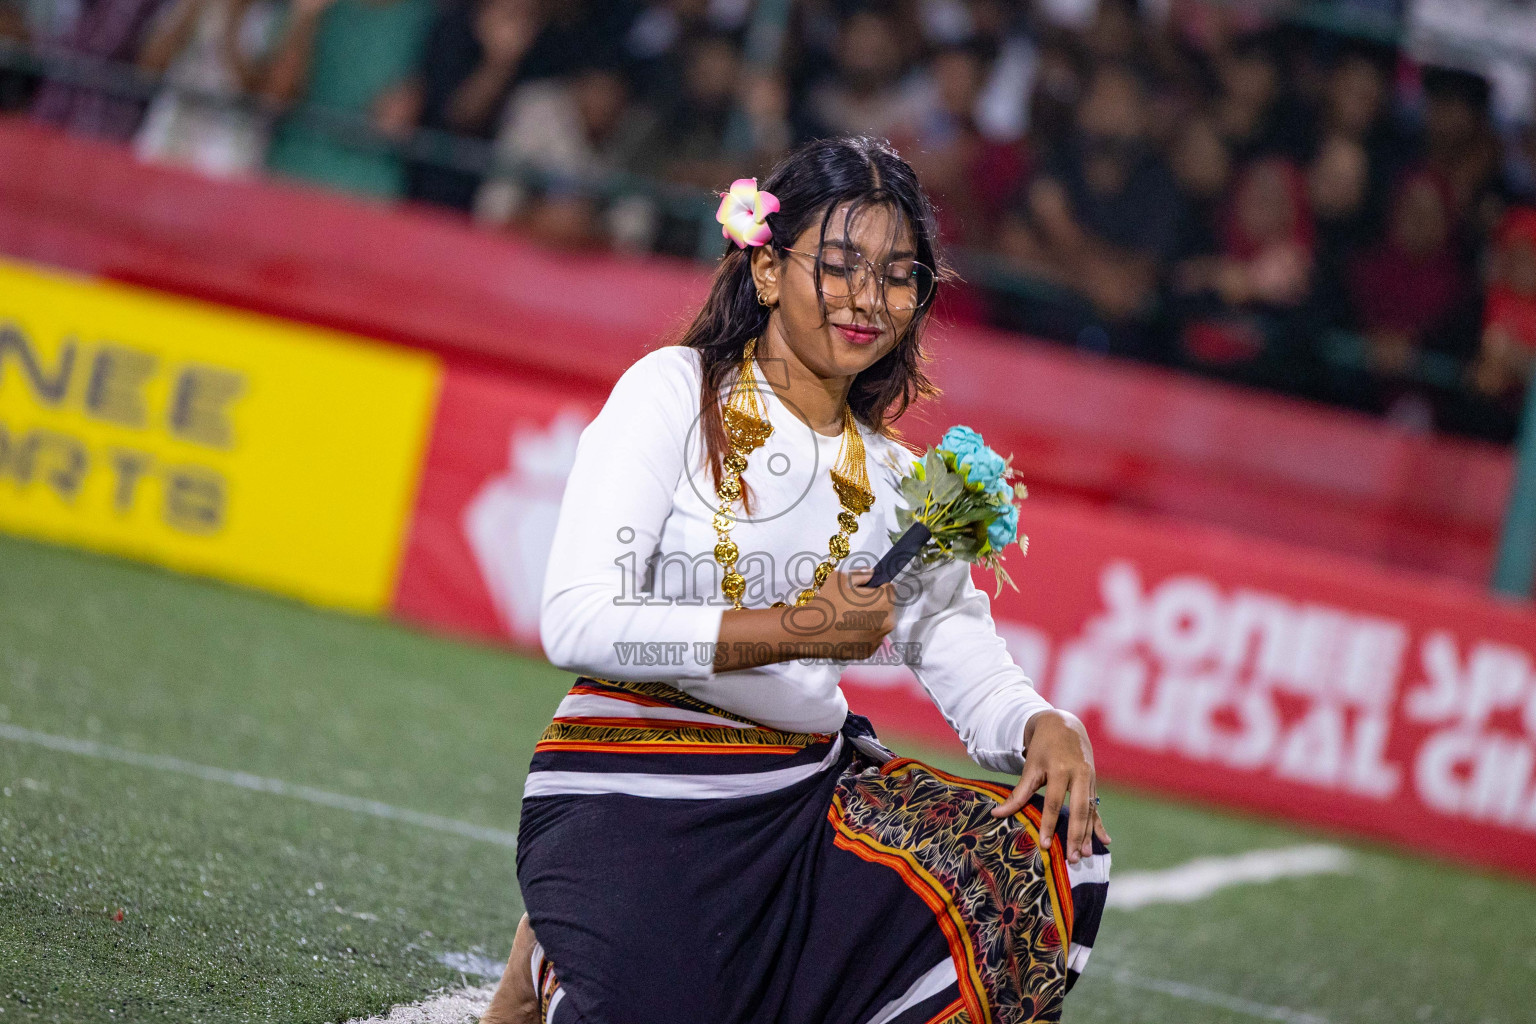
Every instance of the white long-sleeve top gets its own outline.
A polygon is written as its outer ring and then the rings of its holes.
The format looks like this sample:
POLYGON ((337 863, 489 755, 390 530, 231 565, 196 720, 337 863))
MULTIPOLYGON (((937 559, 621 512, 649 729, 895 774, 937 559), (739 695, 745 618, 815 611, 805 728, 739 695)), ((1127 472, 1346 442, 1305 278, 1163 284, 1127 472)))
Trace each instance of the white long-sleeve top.
MULTIPOLYGON (((712 554, 717 538, 711 522, 719 503, 706 463, 699 426, 700 354, 692 348, 667 345, 642 356, 619 378, 601 411, 580 436, 555 529, 541 603, 540 636, 546 655, 557 668, 603 678, 665 681, 716 706, 785 732, 832 732, 840 729, 849 708, 838 681, 844 661, 796 659, 738 671, 715 672, 712 655, 728 600, 719 591, 723 570, 712 554)), ((898 577, 891 649, 910 652, 916 677, 979 764, 994 771, 1021 772, 1025 723, 1034 713, 1050 707, 1009 655, 991 617, 989 596, 973 584, 968 564, 956 561, 923 568, 914 561, 898 577)), ((740 552, 736 569, 747 578, 746 608, 793 601, 826 553, 841 508, 827 472, 837 461, 841 437, 818 434, 790 410, 759 373, 760 389, 774 433, 749 458, 743 477, 755 498, 751 514, 735 521, 730 533, 740 552)), ((919 456, 860 424, 875 501, 850 539, 851 552, 868 552, 861 562, 851 555, 841 567, 871 564, 891 546, 901 479, 919 456)))

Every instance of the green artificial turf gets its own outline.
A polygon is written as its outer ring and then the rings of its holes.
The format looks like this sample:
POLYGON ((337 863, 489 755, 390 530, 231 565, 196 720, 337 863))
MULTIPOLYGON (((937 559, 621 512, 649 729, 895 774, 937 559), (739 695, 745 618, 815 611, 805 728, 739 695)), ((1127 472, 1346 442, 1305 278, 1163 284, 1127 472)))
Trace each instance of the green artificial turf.
MULTIPOLYGON (((503 960, 520 910, 511 849, 494 838, 515 829, 524 766, 570 676, 537 661, 109 559, 0 538, 0 722, 12 731, 0 737, 0 1021, 336 1021, 380 1011, 466 980, 451 953, 503 960), (293 786, 372 801, 490 831, 482 838, 307 800, 293 786), (250 774, 247 788, 194 774, 201 767, 250 774), (38 744, 38 736, 90 742, 65 751, 38 744), (254 791, 265 779, 286 785, 281 793, 254 791), (122 763, 135 754, 180 760, 122 763)), ((1251 1021, 1512 1024, 1536 1019, 1536 885, 1354 845, 1351 872, 1230 888, 1197 902, 1108 912, 1088 971, 1068 1002, 1068 1024, 1216 1024, 1251 1021)), ((1170 867, 1195 857, 1339 839, 1104 786, 1104 813, 1114 836, 1115 873, 1170 867)), ((978 775, 975 767, 938 754, 941 765, 978 775)))

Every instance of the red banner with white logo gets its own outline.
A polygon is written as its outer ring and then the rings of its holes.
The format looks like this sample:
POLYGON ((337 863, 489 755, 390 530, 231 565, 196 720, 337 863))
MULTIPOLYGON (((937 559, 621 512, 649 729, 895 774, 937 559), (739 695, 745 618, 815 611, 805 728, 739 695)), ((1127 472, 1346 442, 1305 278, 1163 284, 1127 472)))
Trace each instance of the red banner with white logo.
POLYGON ((443 630, 511 641, 538 650, 538 607, 547 559, 561 497, 580 432, 601 407, 602 399, 591 390, 575 391, 514 381, 503 374, 450 367, 444 377, 436 424, 423 469, 416 512, 409 531, 396 590, 394 612, 410 620, 443 630))
MULTIPOLYGON (((1101 773, 1111 779, 1388 839, 1446 856, 1536 873, 1536 614, 1527 606, 1500 603, 1470 587, 1219 531, 1066 502, 1031 497, 1024 505, 1022 528, 1030 536, 1029 555, 1012 554, 1007 564, 1019 587, 993 600, 994 619, 1019 664, 1054 704, 1080 714, 1090 726, 1101 773)), ((417 622, 537 648, 538 602, 561 493, 580 431, 601 405, 601 395, 518 382, 497 374, 449 370, 397 592, 396 613, 417 622)), ((852 666, 844 677, 850 700, 889 734, 953 744, 957 742, 906 667, 852 666)), ((990 574, 978 570, 978 584, 992 590, 990 574)))

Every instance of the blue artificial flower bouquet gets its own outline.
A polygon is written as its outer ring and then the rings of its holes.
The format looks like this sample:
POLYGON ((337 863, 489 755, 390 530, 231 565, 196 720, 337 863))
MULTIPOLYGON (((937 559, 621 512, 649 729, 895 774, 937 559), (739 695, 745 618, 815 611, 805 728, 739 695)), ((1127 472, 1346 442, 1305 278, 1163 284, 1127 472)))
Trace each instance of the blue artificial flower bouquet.
POLYGON ((1019 508, 1015 500, 1027 497, 1025 485, 1016 482, 1012 463, 987 446, 980 435, 969 427, 958 425, 951 427, 900 482, 900 491, 908 506, 897 511, 900 530, 890 531, 895 546, 881 559, 866 586, 877 586, 889 581, 914 557, 926 566, 955 558, 992 569, 998 584, 996 594, 1000 594, 1004 582, 1018 590, 1001 565, 1002 549, 1016 541, 1021 551, 1027 551, 1027 538, 1018 535, 1019 508))

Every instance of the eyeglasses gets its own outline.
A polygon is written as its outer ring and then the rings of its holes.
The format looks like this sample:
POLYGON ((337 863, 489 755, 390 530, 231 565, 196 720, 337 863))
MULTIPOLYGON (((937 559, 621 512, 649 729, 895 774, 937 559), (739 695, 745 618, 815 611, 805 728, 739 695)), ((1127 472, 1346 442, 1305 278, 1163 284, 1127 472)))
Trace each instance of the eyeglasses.
POLYGON ((829 248, 819 254, 784 247, 785 251, 810 257, 815 260, 821 272, 822 292, 829 300, 840 301, 861 293, 872 272, 876 273, 887 308, 893 310, 913 310, 925 305, 933 296, 935 285, 935 272, 927 265, 913 259, 902 259, 888 262, 883 273, 878 273, 875 265, 855 249, 829 248), (854 256, 854 263, 847 263, 845 252, 854 256))

